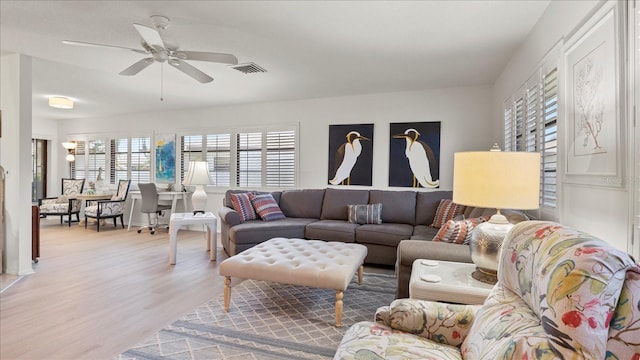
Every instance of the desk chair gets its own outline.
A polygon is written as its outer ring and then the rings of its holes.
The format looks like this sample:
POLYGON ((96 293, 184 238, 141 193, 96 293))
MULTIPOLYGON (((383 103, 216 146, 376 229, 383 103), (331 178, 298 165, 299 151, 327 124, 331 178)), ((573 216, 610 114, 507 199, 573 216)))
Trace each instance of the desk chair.
MULTIPOLYGON (((138 186, 141 193, 141 212, 147 214, 148 220, 148 225, 140 227, 136 232, 141 233, 145 229, 149 229, 151 234, 153 235, 158 227, 158 217, 162 215, 165 210, 170 210, 172 205, 162 205, 158 204, 158 193, 154 183, 140 183, 138 186), (155 214, 153 223, 152 221, 151 214, 155 214)), ((162 224, 162 227, 169 228, 169 224, 162 224)))

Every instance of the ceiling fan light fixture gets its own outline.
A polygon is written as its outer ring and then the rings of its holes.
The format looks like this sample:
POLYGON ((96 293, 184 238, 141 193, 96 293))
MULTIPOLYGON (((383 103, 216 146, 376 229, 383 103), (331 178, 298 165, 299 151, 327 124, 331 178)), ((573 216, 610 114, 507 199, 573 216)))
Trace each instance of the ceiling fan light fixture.
POLYGON ((52 107, 62 109, 73 109, 74 105, 74 101, 70 99, 65 97, 59 97, 55 96, 49 98, 49 106, 52 107))

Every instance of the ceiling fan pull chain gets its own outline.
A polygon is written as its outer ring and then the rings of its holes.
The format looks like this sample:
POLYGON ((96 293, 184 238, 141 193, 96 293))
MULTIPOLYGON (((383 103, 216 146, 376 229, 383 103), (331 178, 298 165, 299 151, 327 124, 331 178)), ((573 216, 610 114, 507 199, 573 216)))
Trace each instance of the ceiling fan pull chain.
POLYGON ((161 82, 161 95, 160 100, 163 101, 163 65, 164 65, 163 63, 159 64, 161 65, 161 78, 160 76, 161 82))

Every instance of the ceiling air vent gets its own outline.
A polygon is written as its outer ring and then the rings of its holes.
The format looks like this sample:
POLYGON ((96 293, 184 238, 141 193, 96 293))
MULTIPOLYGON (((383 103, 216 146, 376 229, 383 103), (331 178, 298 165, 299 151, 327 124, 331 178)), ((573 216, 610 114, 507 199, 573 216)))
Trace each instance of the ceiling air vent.
POLYGON ((241 64, 235 65, 230 67, 241 72, 245 74, 258 73, 262 73, 266 72, 266 70, 258 65, 252 62, 248 63, 241 64))

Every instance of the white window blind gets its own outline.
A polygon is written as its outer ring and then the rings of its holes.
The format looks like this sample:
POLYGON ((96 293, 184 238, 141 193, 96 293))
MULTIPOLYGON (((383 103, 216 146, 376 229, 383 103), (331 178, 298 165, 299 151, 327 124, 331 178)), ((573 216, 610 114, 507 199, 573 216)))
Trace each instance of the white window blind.
POLYGON ((132 137, 130 140, 130 149, 131 156, 129 168, 130 170, 130 178, 133 183, 146 183, 151 182, 151 153, 150 151, 151 137, 132 137))
POLYGON ((104 140, 100 139, 96 140, 91 140, 88 142, 87 157, 86 177, 88 181, 96 181, 98 173, 102 168, 103 172, 106 168, 106 145, 104 140))
POLYGON ((110 140, 110 169, 109 176, 111 184, 116 184, 120 180, 124 180, 129 178, 128 173, 129 165, 128 167, 129 149, 129 138, 120 138, 110 140))
POLYGON ((212 180, 216 186, 230 186, 231 172, 231 134, 211 134, 206 136, 206 159, 209 165, 210 173, 212 180))
POLYGON ((557 196, 557 129, 558 107, 558 72, 556 63, 552 62, 544 67, 540 67, 532 77, 525 84, 524 88, 520 89, 505 102, 504 113, 504 121, 505 151, 516 151, 541 152, 540 196, 540 208, 555 209, 557 196))
POLYGON ((86 178, 85 174, 86 170, 85 151, 86 145, 85 141, 74 141, 77 145, 75 152, 75 160, 70 165, 71 173, 71 177, 77 179, 84 179, 86 178))
POLYGON ((276 131, 274 132, 267 132, 266 137, 266 187, 291 187, 295 186, 295 131, 276 131))
POLYGON ((554 68, 543 76, 542 113, 542 117, 539 140, 540 144, 541 160, 541 188, 540 205, 543 207, 556 208, 557 188, 557 162, 558 158, 557 151, 558 146, 557 141, 558 98, 558 73, 557 68, 554 68))
POLYGON ((186 174, 188 170, 188 166, 190 161, 199 161, 203 159, 203 135, 186 135, 181 137, 181 142, 180 161, 181 167, 180 180, 183 181, 186 174))
POLYGON ((237 158, 236 161, 236 186, 243 187, 262 187, 262 132, 253 132, 251 133, 240 133, 236 135, 237 158))

